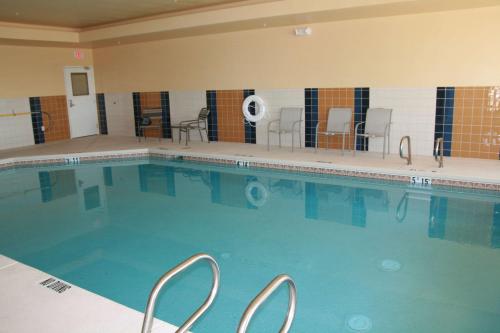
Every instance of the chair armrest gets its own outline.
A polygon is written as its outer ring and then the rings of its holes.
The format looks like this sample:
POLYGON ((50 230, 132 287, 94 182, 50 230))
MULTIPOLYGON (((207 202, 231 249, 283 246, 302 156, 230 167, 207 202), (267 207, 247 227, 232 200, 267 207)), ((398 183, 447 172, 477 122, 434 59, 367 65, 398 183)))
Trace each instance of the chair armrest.
POLYGON ((269 133, 270 128, 273 123, 277 123, 278 122, 279 124, 280 120, 278 119, 274 119, 276 120, 272 120, 268 122, 268 124, 267 129, 269 133))
POLYGON ((359 122, 360 123, 356 124, 355 128, 355 132, 354 135, 357 135, 358 133, 358 129, 360 125, 366 123, 364 122, 359 122))
POLYGON ((299 131, 300 129, 300 124, 302 121, 303 120, 300 120, 293 122, 292 126, 292 130, 295 128, 296 124, 299 124, 299 131))
POLYGON ((318 121, 316 127, 316 133, 315 131, 316 135, 318 133, 320 124, 324 122, 321 121, 318 121))

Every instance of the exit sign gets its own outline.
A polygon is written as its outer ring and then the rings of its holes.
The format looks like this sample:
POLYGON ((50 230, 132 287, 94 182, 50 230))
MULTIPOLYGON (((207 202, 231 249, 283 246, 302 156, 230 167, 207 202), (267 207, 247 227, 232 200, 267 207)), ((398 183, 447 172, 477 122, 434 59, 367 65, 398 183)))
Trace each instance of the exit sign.
POLYGON ((84 58, 84 52, 80 49, 75 49, 74 52, 74 58, 78 60, 83 60, 84 58))

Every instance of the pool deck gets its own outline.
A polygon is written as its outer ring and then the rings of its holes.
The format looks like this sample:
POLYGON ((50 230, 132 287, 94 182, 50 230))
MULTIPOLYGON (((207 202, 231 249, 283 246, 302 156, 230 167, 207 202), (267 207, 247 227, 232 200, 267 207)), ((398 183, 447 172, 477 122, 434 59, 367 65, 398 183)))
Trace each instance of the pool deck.
POLYGON ((217 142, 210 143, 190 142, 188 147, 183 144, 173 143, 168 139, 160 140, 151 137, 146 141, 138 142, 136 137, 94 136, 20 148, 0 151, 0 164, 25 159, 32 156, 50 158, 64 155, 96 153, 103 156, 103 152, 141 153, 160 152, 208 158, 222 158, 255 161, 262 164, 267 162, 296 165, 313 168, 325 168, 356 172, 377 173, 399 176, 423 176, 435 179, 476 182, 486 184, 493 184, 492 189, 500 190, 500 160, 444 157, 444 168, 439 168, 437 163, 432 156, 412 156, 413 164, 410 166, 394 152, 383 160, 380 153, 358 152, 353 156, 352 152, 346 151, 343 156, 339 150, 333 150, 319 149, 317 153, 313 148, 296 149, 292 152, 290 147, 271 147, 269 152, 266 146, 239 143, 217 142))
MULTIPOLYGON (((0 332, 19 333, 31 332, 72 333, 137 333, 141 331, 143 314, 137 311, 68 283, 72 287, 60 293, 40 283, 50 278, 57 278, 4 256, 0 255, 0 332)), ((177 328, 172 325, 155 319, 152 332, 174 333, 177 328)))

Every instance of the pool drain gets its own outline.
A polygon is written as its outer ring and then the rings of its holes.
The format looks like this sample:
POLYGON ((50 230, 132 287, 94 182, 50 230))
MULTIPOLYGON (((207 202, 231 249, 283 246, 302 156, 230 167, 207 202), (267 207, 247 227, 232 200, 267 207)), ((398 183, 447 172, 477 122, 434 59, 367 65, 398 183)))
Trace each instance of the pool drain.
POLYGON ((380 267, 383 271, 390 272, 395 272, 400 270, 402 265, 401 264, 401 263, 395 260, 390 259, 386 259, 381 262, 380 267))
POLYGON ((346 324, 349 329, 355 332, 368 332, 372 327, 372 323, 371 319, 366 316, 362 315, 354 315, 349 318, 348 319, 346 324))

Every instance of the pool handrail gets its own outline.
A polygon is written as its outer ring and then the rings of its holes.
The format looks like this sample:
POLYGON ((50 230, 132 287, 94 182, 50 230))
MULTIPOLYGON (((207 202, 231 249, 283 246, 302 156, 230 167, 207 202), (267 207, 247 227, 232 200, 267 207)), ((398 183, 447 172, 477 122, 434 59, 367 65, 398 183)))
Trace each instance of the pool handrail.
POLYGON ((288 283, 289 291, 289 299, 287 315, 285 321, 280 329, 279 333, 287 333, 291 326, 295 315, 296 303, 296 287, 294 282, 290 276, 282 274, 272 280, 252 301, 246 309, 241 318, 237 331, 237 333, 246 333, 248 327, 253 316, 258 309, 280 285, 286 282, 288 283))
POLYGON ((443 152, 444 148, 443 147, 444 143, 444 139, 441 137, 436 139, 434 154, 434 157, 436 161, 438 161, 439 166, 437 167, 442 168, 443 168, 443 152))
POLYGON ((399 151, 400 155, 400 158, 404 159, 407 161, 407 165, 411 165, 412 164, 411 149, 411 141, 410 136, 404 136, 401 138, 399 151), (406 139, 407 143, 407 151, 408 155, 406 156, 404 156, 403 149, 404 148, 403 144, 406 139))
POLYGON ((210 293, 203 304, 177 329, 175 333, 182 333, 186 332, 191 328, 195 321, 199 319, 210 306, 213 302, 217 294, 219 286, 220 276, 219 266, 218 265, 214 258, 207 254, 203 253, 199 253, 185 260, 167 272, 157 281, 150 294, 146 309, 141 332, 144 333, 149 333, 151 332, 154 315, 156 300, 163 286, 172 278, 197 262, 203 260, 207 260, 211 266, 213 277, 213 283, 210 293))

